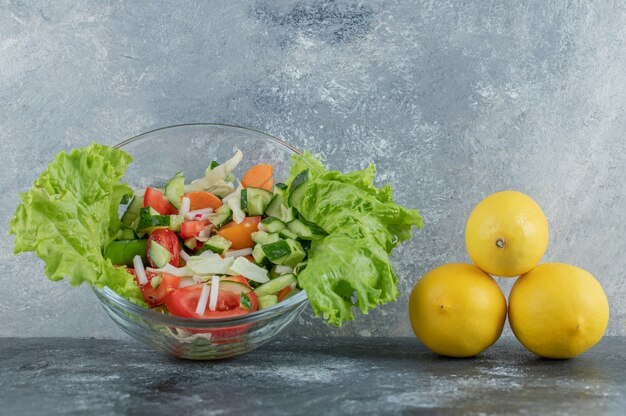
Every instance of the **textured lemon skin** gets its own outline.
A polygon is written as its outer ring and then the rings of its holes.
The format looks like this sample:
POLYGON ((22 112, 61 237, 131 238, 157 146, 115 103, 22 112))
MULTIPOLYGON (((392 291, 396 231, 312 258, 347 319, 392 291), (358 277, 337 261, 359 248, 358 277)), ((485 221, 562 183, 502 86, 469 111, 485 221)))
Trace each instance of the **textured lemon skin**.
POLYGON ((414 332, 418 339, 432 351, 442 355, 454 357, 467 357, 476 355, 492 345, 501 335, 507 312, 506 300, 500 288, 493 278, 472 264, 446 264, 431 271, 419 280, 412 291, 409 303, 409 317, 414 332))
POLYGON ((527 272, 537 265, 545 253, 548 243, 549 236, 547 219, 543 211, 533 199, 522 193, 515 191, 505 191, 491 194, 477 204, 467 220, 465 232, 466 248, 471 259, 479 268, 492 275, 504 277, 514 277, 527 272))
POLYGON ((542 357, 558 359, 572 358, 591 348, 602 338, 609 320, 609 303, 599 282, 587 271, 571 265, 559 263, 546 263, 538 266, 518 279, 512 288, 509 299, 509 322, 515 336, 528 350, 542 357))

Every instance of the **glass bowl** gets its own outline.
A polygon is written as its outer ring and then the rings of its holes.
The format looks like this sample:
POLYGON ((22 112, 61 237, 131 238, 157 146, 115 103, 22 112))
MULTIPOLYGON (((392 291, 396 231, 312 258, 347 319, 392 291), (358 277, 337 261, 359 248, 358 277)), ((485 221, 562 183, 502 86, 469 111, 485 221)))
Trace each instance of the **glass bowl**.
MULTIPOLYGON (((245 157, 234 173, 238 178, 251 167, 260 163, 273 164, 275 182, 287 180, 291 163, 290 156, 300 152, 297 148, 281 140, 266 134, 242 127, 216 124, 189 124, 163 128, 144 133, 120 143, 116 147, 128 152, 134 159, 123 178, 134 190, 150 186, 162 187, 177 171, 184 171, 187 180, 201 177, 212 160, 223 161, 229 159, 239 148, 245 157)), ((102 306, 111 319, 125 332, 133 338, 156 349, 185 359, 204 360, 220 359, 245 353, 261 345, 275 337, 295 319, 308 304, 307 294, 303 291, 268 308, 238 317, 217 319, 197 319, 176 317, 136 305, 123 298, 109 288, 93 289, 102 306)))

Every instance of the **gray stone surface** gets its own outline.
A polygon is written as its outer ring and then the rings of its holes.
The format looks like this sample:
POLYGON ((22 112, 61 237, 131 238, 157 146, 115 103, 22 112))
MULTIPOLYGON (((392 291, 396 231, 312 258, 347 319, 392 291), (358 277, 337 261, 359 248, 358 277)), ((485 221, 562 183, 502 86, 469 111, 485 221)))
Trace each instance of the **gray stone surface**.
MULTIPOLYGON (((375 161, 381 182, 392 182, 399 202, 423 210, 426 227, 394 255, 402 294, 398 301, 339 329, 329 329, 306 312, 292 331, 296 334, 362 336, 411 335, 405 311, 413 283, 429 269, 446 262, 467 261, 462 235, 465 219, 477 201, 494 191, 511 188, 528 193, 544 208, 551 225, 551 242, 544 260, 571 262, 594 273, 606 289, 612 308, 608 334, 626 334, 625 238, 626 210, 626 31, 626 5, 623 1, 575 2, 565 0, 517 2, 485 1, 244 1, 109 2, 64 0, 35 2, 0 0, 0 232, 5 238, 0 239, 0 336, 122 336, 99 310, 89 290, 70 290, 66 284, 49 282, 42 276, 42 265, 31 256, 13 257, 7 224, 18 202, 17 192, 26 190, 56 152, 98 141, 109 145, 152 128, 188 122, 226 122, 261 129, 322 155, 333 168, 351 170, 375 161)), ((500 282, 507 291, 512 280, 500 282)))
POLYGON ((54 338, 24 339, 0 338, 0 401, 3 414, 27 415, 86 414, 108 415, 113 414, 257 415, 330 414, 444 414, 619 415, 626 405, 626 345, 624 338, 608 337, 592 350, 573 360, 559 361, 540 359, 527 352, 512 339, 501 341, 476 359, 449 359, 431 354, 414 339, 325 338, 284 338, 243 356, 219 362, 199 362, 183 361, 159 354, 130 341, 54 338))

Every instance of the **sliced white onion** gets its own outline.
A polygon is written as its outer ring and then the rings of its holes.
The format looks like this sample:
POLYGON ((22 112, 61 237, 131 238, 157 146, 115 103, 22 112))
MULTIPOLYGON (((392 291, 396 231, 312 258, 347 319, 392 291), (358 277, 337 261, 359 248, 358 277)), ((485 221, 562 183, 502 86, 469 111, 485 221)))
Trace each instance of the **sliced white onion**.
POLYGON ((206 283, 209 278, 209 276, 204 276, 194 275, 193 277, 192 275, 192 280, 193 280, 195 284, 206 283))
POLYGON ((209 303, 209 310, 211 311, 215 311, 217 305, 218 297, 219 285, 220 281, 219 276, 213 276, 212 278, 211 285, 211 289, 209 303))
POLYGON ((252 254, 252 248, 245 248, 247 249, 233 250, 227 251, 224 255, 224 257, 240 257, 250 255, 252 254))
POLYGON ((190 255, 183 250, 181 250, 179 254, 182 259, 186 261, 188 261, 190 257, 190 255))
POLYGON ((178 277, 183 277, 192 276, 193 272, 185 266, 179 268, 175 267, 168 263, 164 267, 160 269, 150 268, 151 267, 146 268, 147 271, 156 273, 160 273, 164 272, 178 277))
POLYGON ((140 285, 144 285, 148 284, 148 281, 144 266, 142 261, 141 256, 137 255, 133 258, 133 263, 135 271, 135 274, 140 285))
POLYGON ((182 199, 181 206, 179 210, 179 215, 185 216, 190 210, 190 199, 187 197, 183 197, 182 199))
POLYGON ((222 200, 223 203, 228 203, 231 199, 240 198, 240 194, 242 189, 244 189, 242 187, 238 187, 235 191, 224 197, 222 200))
POLYGON ((198 234, 198 237, 203 238, 210 238, 213 227, 214 226, 210 224, 198 234))
POLYGON ((210 287, 208 285, 204 285, 201 292, 195 312, 198 315, 202 315, 206 309, 207 303, 209 296, 210 287))

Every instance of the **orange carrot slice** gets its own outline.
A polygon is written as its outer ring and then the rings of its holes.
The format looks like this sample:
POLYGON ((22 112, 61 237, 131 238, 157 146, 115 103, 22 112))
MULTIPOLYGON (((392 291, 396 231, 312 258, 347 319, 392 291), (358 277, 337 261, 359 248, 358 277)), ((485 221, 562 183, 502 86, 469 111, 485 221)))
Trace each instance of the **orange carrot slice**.
POLYGON ((250 187, 267 189, 267 185, 271 180, 270 186, 270 190, 273 183, 272 177, 273 171, 273 166, 266 164, 260 164, 253 167, 249 170, 243 175, 242 184, 246 189, 250 187))
POLYGON ((190 202, 190 211, 206 208, 212 208, 214 211, 222 205, 222 201, 216 196, 208 192, 202 191, 195 192, 189 192, 183 196, 189 198, 190 202))

